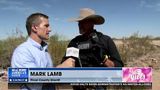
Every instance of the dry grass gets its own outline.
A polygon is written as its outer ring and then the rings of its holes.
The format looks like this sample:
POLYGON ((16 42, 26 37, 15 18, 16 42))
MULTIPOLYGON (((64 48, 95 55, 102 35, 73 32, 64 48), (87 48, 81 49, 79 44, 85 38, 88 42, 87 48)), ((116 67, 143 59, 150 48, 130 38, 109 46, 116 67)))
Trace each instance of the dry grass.
MULTIPOLYGON (((154 68, 153 75, 153 90, 157 90, 159 87, 160 80, 158 79, 160 74, 159 68, 160 66, 159 59, 160 61, 160 40, 153 40, 149 38, 151 37, 145 36, 143 37, 137 34, 133 34, 132 36, 119 40, 115 40, 115 42, 117 46, 120 53, 122 59, 125 64, 125 66, 133 66, 131 67, 140 66, 149 66, 154 68)), ((4 40, 0 40, 0 68, 8 68, 6 67, 10 66, 10 61, 13 50, 21 43, 25 41, 26 38, 21 36, 22 37, 13 36, 4 40)), ((55 65, 59 64, 64 54, 69 41, 60 41, 59 38, 61 36, 55 35, 53 36, 51 36, 51 37, 48 42, 49 42, 49 51, 53 60, 55 65)), ((108 90, 139 90, 138 87, 129 87, 121 89, 117 89, 120 87, 108 87, 108 90), (116 89, 113 89, 114 88, 116 89)), ((7 82, 4 82, 0 81, 0 90, 6 90, 7 88, 7 82)), ((58 86, 59 90, 64 90, 67 88, 62 88, 65 86, 58 86)), ((144 87, 140 87, 141 89, 142 90, 148 90, 150 89, 145 89, 144 87)), ((68 87, 70 87, 69 85, 68 87)))

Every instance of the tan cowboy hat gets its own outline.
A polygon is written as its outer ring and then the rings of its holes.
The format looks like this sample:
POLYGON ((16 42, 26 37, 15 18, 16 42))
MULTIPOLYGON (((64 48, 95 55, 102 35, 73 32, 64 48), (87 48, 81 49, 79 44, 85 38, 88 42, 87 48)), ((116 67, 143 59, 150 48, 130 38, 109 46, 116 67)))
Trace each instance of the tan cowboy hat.
POLYGON ((99 25, 104 23, 105 21, 105 20, 102 16, 98 15, 95 14, 95 11, 89 8, 84 8, 80 9, 80 16, 77 18, 73 18, 68 21, 77 21, 78 22, 84 20, 91 20, 95 23, 93 24, 99 25))

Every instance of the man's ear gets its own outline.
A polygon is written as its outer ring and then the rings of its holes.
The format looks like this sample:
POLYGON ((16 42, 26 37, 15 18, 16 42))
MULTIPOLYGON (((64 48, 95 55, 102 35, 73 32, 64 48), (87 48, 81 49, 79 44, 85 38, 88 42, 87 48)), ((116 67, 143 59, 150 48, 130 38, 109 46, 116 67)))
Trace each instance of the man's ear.
POLYGON ((37 32, 37 26, 36 25, 32 25, 32 28, 33 32, 37 32))

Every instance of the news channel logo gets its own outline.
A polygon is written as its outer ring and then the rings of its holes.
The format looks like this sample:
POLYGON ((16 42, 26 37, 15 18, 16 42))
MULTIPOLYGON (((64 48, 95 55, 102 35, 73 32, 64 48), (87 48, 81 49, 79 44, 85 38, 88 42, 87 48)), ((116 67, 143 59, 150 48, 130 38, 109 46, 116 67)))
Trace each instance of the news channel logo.
POLYGON ((10 68, 8 69, 9 83, 20 82, 28 82, 28 69, 26 68, 10 68))

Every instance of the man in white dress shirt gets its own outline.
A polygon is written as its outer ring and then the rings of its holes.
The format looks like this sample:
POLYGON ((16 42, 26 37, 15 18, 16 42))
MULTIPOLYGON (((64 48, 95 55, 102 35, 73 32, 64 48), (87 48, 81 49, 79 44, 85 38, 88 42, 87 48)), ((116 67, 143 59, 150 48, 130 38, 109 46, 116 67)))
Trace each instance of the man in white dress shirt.
MULTIPOLYGON (((49 17, 47 15, 40 13, 33 13, 27 18, 26 23, 26 27, 28 34, 29 37, 28 37, 27 41, 18 46, 14 51, 11 62, 11 67, 16 68, 34 68, 32 67, 39 68, 48 68, 53 67, 53 64, 50 56, 47 49, 48 46, 46 42, 43 41, 49 39, 49 34, 51 31, 51 29, 49 23, 49 17)), ((34 90, 42 90, 42 84, 25 84, 20 87, 21 89, 34 90)), ((73 60, 69 60, 57 66, 58 67, 73 67, 74 65, 73 60)), ((52 86, 50 89, 54 90, 54 86, 55 85, 51 85, 52 86)))

